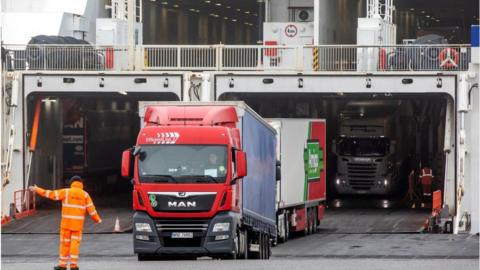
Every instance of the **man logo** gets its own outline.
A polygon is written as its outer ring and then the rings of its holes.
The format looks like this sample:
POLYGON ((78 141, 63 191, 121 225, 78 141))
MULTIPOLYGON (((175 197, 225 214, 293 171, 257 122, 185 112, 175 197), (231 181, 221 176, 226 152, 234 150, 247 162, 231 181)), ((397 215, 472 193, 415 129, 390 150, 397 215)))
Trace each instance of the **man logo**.
POLYGON ((178 197, 186 197, 186 192, 178 192, 178 197))
POLYGON ((185 208, 196 207, 196 202, 194 201, 168 201, 168 207, 185 208))

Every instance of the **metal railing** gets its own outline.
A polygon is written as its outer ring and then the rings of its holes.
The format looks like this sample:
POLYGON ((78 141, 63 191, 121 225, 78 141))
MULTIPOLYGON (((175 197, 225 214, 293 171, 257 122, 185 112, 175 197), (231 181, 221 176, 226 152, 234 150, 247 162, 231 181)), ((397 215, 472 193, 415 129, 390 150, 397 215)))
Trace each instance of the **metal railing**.
POLYGON ((234 46, 226 45, 204 46, 143 46, 143 53, 145 58, 143 70, 215 70, 220 71, 251 70, 321 71, 338 72, 349 71, 373 72, 404 71, 463 71, 468 69, 471 53, 469 45, 403 45, 381 46, 333 45, 311 46, 234 46))
MULTIPOLYGON (((213 45, 209 46, 197 45, 145 45, 135 47, 135 69, 149 71, 157 70, 188 71, 261 71, 278 70, 302 72, 378 72, 401 71, 467 71, 471 56, 470 45, 456 45, 408 45, 374 46, 340 45, 299 46, 213 45)), ((129 70, 128 48, 119 46, 67 45, 9 45, 4 47, 6 51, 5 63, 7 70, 89 70, 95 71, 112 70, 129 70)))
POLYGON ((8 70, 47 70, 86 71, 90 70, 94 71, 111 70, 124 70, 128 69, 128 48, 116 46, 115 47, 84 45, 55 45, 30 44, 26 45, 6 45, 2 48, 5 53, 5 68, 8 70))

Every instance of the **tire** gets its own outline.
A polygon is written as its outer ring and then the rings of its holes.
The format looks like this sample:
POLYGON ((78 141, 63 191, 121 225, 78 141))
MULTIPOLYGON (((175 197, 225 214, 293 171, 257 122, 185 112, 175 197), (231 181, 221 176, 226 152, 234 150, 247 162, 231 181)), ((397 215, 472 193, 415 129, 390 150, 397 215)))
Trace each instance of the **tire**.
POLYGON ((270 238, 268 234, 266 234, 265 237, 265 247, 266 245, 265 252, 265 259, 268 260, 270 259, 271 251, 270 238))
MULTIPOLYGON (((260 239, 262 238, 258 237, 261 235, 255 235, 255 233, 252 233, 252 234, 249 238, 247 242, 249 247, 251 243, 252 244, 256 242, 254 241, 256 240, 259 245, 259 252, 253 252, 249 251, 247 252, 248 254, 248 259, 259 259, 260 257, 261 246, 260 245, 260 239), (258 238, 256 239, 254 238, 258 238)), ((248 250, 248 248, 246 249, 248 250)))
POLYGON ((264 260, 268 260, 269 256, 268 256, 269 240, 267 233, 266 235, 265 233, 263 237, 264 241, 263 240, 264 248, 264 254, 263 258, 264 260))
POLYGON ((265 258, 265 243, 264 239, 265 241, 264 234, 262 233, 260 233, 259 238, 259 259, 262 260, 265 258))
POLYGON ((287 212, 285 215, 285 237, 284 242, 287 242, 289 240, 290 234, 289 223, 290 225, 287 212))
POLYGON ((313 209, 316 211, 313 211, 313 223, 312 234, 315 234, 317 232, 318 222, 318 211, 317 211, 318 209, 317 207, 313 209))
POLYGON ((245 232, 243 232, 244 240, 243 242, 244 246, 244 250, 243 259, 248 260, 249 258, 249 251, 248 249, 249 245, 248 238, 248 234, 245 230, 245 232))
POLYGON ((306 211, 306 218, 304 232, 303 231, 304 236, 308 236, 310 233, 310 219, 311 221, 310 215, 310 211, 308 208, 306 211))

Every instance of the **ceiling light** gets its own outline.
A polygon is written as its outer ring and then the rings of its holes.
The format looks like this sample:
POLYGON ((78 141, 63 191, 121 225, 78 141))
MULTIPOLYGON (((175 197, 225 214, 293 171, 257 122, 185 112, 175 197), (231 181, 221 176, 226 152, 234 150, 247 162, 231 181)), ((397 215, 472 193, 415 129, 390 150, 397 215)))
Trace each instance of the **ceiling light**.
POLYGON ((212 2, 209 0, 205 0, 207 1, 203 1, 208 4, 212 2))
POLYGON ((425 14, 425 11, 422 10, 421 13, 424 14, 425 14))
POLYGON ((161 1, 161 4, 166 5, 168 5, 168 2, 167 1, 163 1, 162 3, 161 1))
POLYGON ((234 22, 237 22, 237 19, 233 19, 230 21, 234 22))
POLYGON ((178 8, 180 6, 178 4, 174 4, 173 7, 178 8))
POLYGON ((242 9, 238 8, 235 10, 240 12, 241 10, 242 9))
POLYGON ((223 17, 224 20, 228 20, 230 18, 226 17, 223 17))
POLYGON ((411 12, 412 11, 416 10, 414 8, 410 8, 411 12))
POLYGON ((231 6, 226 6, 227 9, 231 9, 231 6))
POLYGON ((250 14, 250 11, 246 11, 243 13, 247 14, 250 14))
POLYGON ((427 15, 424 17, 429 18, 430 18, 430 15, 427 15))
POLYGON ((192 8, 190 9, 188 10, 192 12, 193 12, 197 11, 196 10, 192 8))
POLYGON ((221 3, 217 3, 214 5, 218 6, 222 6, 222 4, 221 3))
POLYGON ((258 17, 258 16, 259 15, 255 13, 255 14, 252 15, 258 17))

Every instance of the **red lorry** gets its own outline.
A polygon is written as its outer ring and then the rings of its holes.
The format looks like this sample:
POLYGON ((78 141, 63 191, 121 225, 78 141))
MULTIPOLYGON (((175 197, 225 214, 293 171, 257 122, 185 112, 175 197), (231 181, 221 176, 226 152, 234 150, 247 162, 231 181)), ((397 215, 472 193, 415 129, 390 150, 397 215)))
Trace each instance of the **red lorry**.
POLYGON ((143 119, 144 125, 139 133, 136 145, 122 154, 122 176, 134 179, 133 204, 135 212, 133 220, 134 250, 140 260, 152 255, 179 255, 191 257, 208 256, 219 258, 252 258, 269 259, 271 242, 277 237, 275 201, 277 175, 276 150, 276 132, 269 124, 242 102, 190 103, 160 103, 146 108, 143 119))

